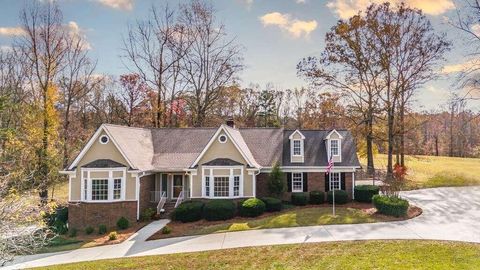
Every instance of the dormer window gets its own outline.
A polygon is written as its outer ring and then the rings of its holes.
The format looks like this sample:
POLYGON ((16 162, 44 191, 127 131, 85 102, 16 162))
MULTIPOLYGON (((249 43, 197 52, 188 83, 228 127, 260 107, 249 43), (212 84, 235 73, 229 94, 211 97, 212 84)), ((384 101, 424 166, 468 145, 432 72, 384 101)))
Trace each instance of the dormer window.
POLYGON ((302 154, 302 150, 301 152, 302 148, 301 145, 302 141, 300 140, 293 140, 293 155, 296 156, 301 156, 302 154))
POLYGON ((295 130, 289 137, 290 143, 290 150, 291 162, 294 163, 303 163, 304 161, 304 145, 305 137, 299 130, 295 130))
POLYGON ((337 139, 332 139, 331 142, 331 154, 334 156, 338 156, 339 154, 339 140, 337 139))

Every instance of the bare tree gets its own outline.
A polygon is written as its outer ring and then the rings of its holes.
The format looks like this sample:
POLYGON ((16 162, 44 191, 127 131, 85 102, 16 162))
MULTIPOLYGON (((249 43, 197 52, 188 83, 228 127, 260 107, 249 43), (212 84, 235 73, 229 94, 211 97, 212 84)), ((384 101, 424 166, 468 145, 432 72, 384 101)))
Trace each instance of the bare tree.
POLYGON ((193 126, 204 126, 207 115, 213 107, 218 99, 222 89, 234 83, 237 75, 243 68, 243 59, 241 55, 241 47, 235 43, 235 39, 228 39, 224 24, 218 23, 215 15, 215 11, 210 4, 194 0, 187 5, 183 5, 182 12, 183 19, 187 22, 194 37, 192 46, 181 60, 184 77, 188 84, 190 98, 188 103, 193 114, 193 126))
POLYGON ((46 203, 48 196, 48 187, 52 172, 57 171, 52 166, 51 145, 55 134, 53 128, 55 121, 49 111, 56 91, 54 83, 65 64, 65 55, 67 50, 66 41, 67 31, 62 23, 62 13, 56 3, 49 1, 42 3, 35 1, 28 7, 22 10, 20 18, 25 35, 19 38, 15 43, 22 53, 31 69, 31 75, 33 90, 38 90, 41 107, 43 122, 41 147, 38 150, 38 161, 34 185, 39 189, 39 195, 42 203, 46 203))
POLYGON ((128 74, 120 76, 121 91, 120 92, 120 99, 124 105, 126 109, 126 117, 125 122, 128 126, 132 126, 134 123, 134 119, 136 115, 139 111, 141 105, 145 102, 146 94, 146 87, 144 83, 140 80, 140 76, 137 74, 128 74))

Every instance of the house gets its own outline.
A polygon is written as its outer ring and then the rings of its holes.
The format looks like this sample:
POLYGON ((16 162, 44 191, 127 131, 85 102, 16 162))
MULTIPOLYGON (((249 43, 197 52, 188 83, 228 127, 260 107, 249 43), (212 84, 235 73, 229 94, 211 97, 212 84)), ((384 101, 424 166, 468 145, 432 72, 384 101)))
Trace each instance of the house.
POLYGON ((350 132, 346 130, 289 130, 281 128, 235 128, 232 120, 217 128, 137 128, 106 124, 101 125, 73 162, 61 172, 69 176, 69 225, 80 228, 100 224, 113 226, 119 217, 123 216, 131 220, 138 220, 143 210, 150 207, 162 207, 165 202, 180 202, 186 199, 235 199, 251 197, 262 197, 268 195, 268 177, 274 163, 278 162, 286 175, 287 189, 285 199, 289 198, 291 192, 306 192, 314 190, 326 191, 334 189, 346 190, 350 197, 354 197, 353 190, 356 169, 360 168, 354 141, 350 132), (333 172, 330 177, 325 173, 331 153, 334 164, 333 172))

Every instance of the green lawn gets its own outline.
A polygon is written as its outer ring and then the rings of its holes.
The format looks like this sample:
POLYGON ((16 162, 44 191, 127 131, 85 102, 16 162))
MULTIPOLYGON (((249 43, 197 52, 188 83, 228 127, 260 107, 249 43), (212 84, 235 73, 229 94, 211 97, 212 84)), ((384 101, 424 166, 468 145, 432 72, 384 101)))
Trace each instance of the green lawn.
POLYGON ((432 270, 437 269, 480 269, 480 245, 454 242, 424 241, 399 241, 363 241, 302 244, 261 247, 241 248, 203 252, 129 258, 106 260, 46 267, 42 269, 80 269, 84 270, 95 269, 140 269, 144 270, 153 269, 287 269, 424 269, 432 270))
MULTIPOLYGON (((458 186, 480 185, 480 159, 476 158, 437 157, 435 156, 406 156, 406 165, 408 169, 409 188, 428 188, 435 187, 458 186)), ((385 169, 387 162, 387 155, 377 154, 374 161, 376 168, 385 169)), ((362 166, 366 167, 366 159, 361 159, 362 166)))
POLYGON ((244 218, 238 217, 231 220, 215 222, 201 221, 189 223, 173 222, 167 225, 172 229, 171 234, 165 235, 158 231, 151 239, 155 239, 173 237, 205 234, 258 229, 281 228, 333 224, 345 224, 370 223, 384 221, 398 220, 398 218, 391 217, 375 214, 358 209, 342 207, 337 206, 336 213, 336 217, 332 217, 332 207, 328 205, 324 206, 305 208, 296 208, 287 210, 264 217, 252 218, 244 218))

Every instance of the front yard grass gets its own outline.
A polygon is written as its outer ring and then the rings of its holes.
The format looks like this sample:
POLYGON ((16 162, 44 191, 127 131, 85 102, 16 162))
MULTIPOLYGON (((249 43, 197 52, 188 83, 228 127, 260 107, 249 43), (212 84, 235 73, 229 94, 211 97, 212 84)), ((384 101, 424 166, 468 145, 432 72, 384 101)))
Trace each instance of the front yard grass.
POLYGON ((237 217, 231 220, 211 222, 203 220, 189 223, 176 222, 172 222, 167 225, 172 229, 171 234, 164 234, 160 231, 151 236, 149 240, 173 237, 216 233, 260 229, 283 228, 292 227, 337 224, 346 224, 369 223, 398 220, 404 219, 418 215, 421 210, 413 206, 408 217, 400 218, 391 217, 375 213, 371 204, 355 203, 350 203, 351 207, 337 206, 336 211, 336 218, 332 214, 332 205, 327 205, 300 207, 296 207, 279 212, 267 213, 259 217, 253 218, 249 218, 237 217))
MULTIPOLYGON (((467 158, 436 156, 417 156, 407 155, 405 162, 407 168, 408 189, 428 188, 439 187, 448 187, 463 186, 480 185, 480 158, 467 158)), ((386 169, 387 161, 387 155, 379 154, 375 156, 374 161, 375 168, 380 169, 386 169)), ((366 168, 366 159, 362 158, 361 162, 364 168, 366 168)))
POLYGON ((41 269, 80 269, 84 270, 97 269, 221 269, 346 269, 474 269, 479 269, 480 261, 480 245, 468 243, 413 240, 397 240, 395 241, 366 241, 315 243, 260 247, 240 248, 202 252, 127 258, 87 262, 46 267, 41 269))

